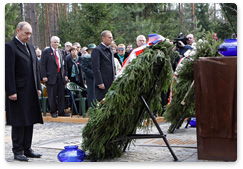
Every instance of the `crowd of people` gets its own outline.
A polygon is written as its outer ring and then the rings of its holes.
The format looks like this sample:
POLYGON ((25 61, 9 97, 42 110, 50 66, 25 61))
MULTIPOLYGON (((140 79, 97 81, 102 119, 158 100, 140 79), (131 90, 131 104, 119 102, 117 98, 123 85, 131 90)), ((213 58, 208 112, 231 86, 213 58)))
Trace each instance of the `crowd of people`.
MULTIPOLYGON (((106 30, 101 33, 101 43, 97 46, 93 43, 82 48, 80 43, 76 42, 73 44, 70 42, 66 42, 64 48, 60 50, 60 38, 56 36, 51 37, 50 42, 51 45, 47 47, 42 51, 36 46, 36 54, 38 61, 38 65, 40 72, 40 80, 46 85, 48 96, 49 109, 51 117, 55 118, 59 116, 69 116, 69 114, 65 113, 65 108, 67 108, 67 102, 70 103, 65 97, 65 85, 69 82, 73 82, 85 89, 87 89, 87 93, 83 92, 84 97, 87 97, 87 108, 88 108, 94 105, 96 100, 100 101, 104 98, 116 75, 121 69, 125 60, 129 55, 132 50, 132 44, 128 44, 126 49, 125 44, 116 44, 110 31, 106 30)), ((136 40, 138 48, 146 43, 146 39, 144 35, 139 35, 136 40)))
MULTIPOLYGON (((116 75, 121 69, 125 60, 126 60, 133 49, 132 43, 128 44, 116 44, 113 38, 112 32, 108 30, 101 32, 101 44, 88 44, 87 47, 81 47, 80 43, 76 42, 73 44, 67 41, 64 48, 60 50, 60 38, 56 36, 52 36, 50 40, 50 46, 46 47, 43 51, 38 48, 34 48, 31 44, 27 43, 32 33, 32 28, 30 24, 26 22, 20 22, 16 29, 16 36, 9 42, 5 44, 5 81, 6 103, 6 110, 7 124, 12 126, 12 134, 14 159, 21 161, 28 161, 27 157, 34 158, 40 158, 41 154, 34 153, 31 147, 33 129, 33 125, 37 123, 43 123, 38 96, 41 96, 41 82, 46 85, 48 97, 49 109, 52 118, 56 118, 59 116, 67 117, 71 115, 65 112, 65 85, 69 82, 73 82, 83 88, 87 88, 87 93, 81 93, 87 96, 87 107, 93 106, 95 100, 101 101, 104 98, 116 75)), ((180 50, 185 49, 181 52, 184 54, 188 49, 192 49, 191 45, 194 41, 193 35, 189 33, 187 45, 181 44, 180 50)), ((136 48, 146 44, 146 39, 144 35, 138 35, 136 41, 136 48)))

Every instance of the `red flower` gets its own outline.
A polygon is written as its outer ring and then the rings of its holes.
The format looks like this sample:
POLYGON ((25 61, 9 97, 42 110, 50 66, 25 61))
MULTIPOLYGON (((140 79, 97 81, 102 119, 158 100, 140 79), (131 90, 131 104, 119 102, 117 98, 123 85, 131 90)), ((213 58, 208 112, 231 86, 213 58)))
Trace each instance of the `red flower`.
POLYGON ((53 55, 53 53, 50 54, 53 55))

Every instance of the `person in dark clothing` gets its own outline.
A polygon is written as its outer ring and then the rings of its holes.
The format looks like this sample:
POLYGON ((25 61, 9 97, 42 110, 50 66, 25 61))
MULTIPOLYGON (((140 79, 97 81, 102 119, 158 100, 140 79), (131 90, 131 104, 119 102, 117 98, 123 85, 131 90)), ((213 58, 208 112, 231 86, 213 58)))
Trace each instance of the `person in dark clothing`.
POLYGON ((27 43, 32 33, 32 28, 30 24, 26 22, 20 22, 17 26, 17 35, 13 39, 13 40, 5 44, 5 81, 6 103, 6 115, 7 125, 12 125, 12 142, 13 146, 12 150, 14 155, 14 159, 20 161, 26 161, 30 160, 26 157, 35 158, 40 158, 41 154, 34 153, 34 152, 31 148, 33 132, 33 125, 37 123, 43 124, 38 95, 39 97, 41 94, 41 89, 40 76, 38 71, 37 62, 37 57, 33 46, 27 43))
POLYGON ((91 56, 92 64, 92 68, 94 76, 95 92, 95 100, 96 98, 99 102, 100 101, 104 98, 115 77, 116 68, 115 68, 113 51, 112 53, 110 46, 113 39, 112 33, 111 32, 106 30, 101 33, 101 37, 102 41, 97 47, 93 49, 91 56))
POLYGON ((48 100, 50 107, 50 112, 52 117, 55 118, 57 117, 57 109, 58 111, 58 116, 64 116, 66 117, 70 115, 66 113, 65 114, 64 108, 65 110, 65 103, 64 105, 65 95, 65 85, 66 83, 64 75, 65 73, 63 62, 63 59, 61 51, 58 47, 60 42, 60 38, 56 36, 52 36, 51 39, 51 44, 50 48, 46 48, 42 53, 40 66, 41 70, 41 74, 43 81, 46 85, 48 94, 48 100), (57 105, 57 101, 58 99, 58 103, 57 105))
POLYGON ((129 55, 133 49, 132 46, 132 44, 128 44, 126 50, 126 51, 128 54, 129 55))
MULTIPOLYGON (((81 67, 82 60, 80 56, 78 56, 78 51, 76 46, 72 46, 70 49, 70 56, 65 62, 65 66, 64 64, 65 70, 65 80, 68 81, 76 83, 78 85, 83 88, 86 88, 84 82, 82 66, 81 67)), ((84 89, 81 93, 83 97, 86 97, 87 95, 87 93, 84 89)), ((77 92, 73 94, 75 98, 79 98, 80 97, 78 92, 77 92)), ((80 109, 78 102, 76 104, 78 109, 80 109)))
POLYGON ((180 56, 181 57, 173 58, 171 59, 174 59, 173 65, 172 65, 174 72, 176 68, 178 64, 178 63, 182 57, 186 57, 183 55, 189 50, 195 49, 192 47, 194 46, 192 46, 195 41, 194 36, 191 34, 189 34, 186 36, 188 40, 187 41, 186 40, 187 44, 184 44, 181 40, 180 42, 179 40, 180 44, 178 48, 176 46, 174 50, 177 50, 179 52, 180 56))
POLYGON ((78 55, 77 47, 73 46, 70 49, 71 58, 70 56, 66 61, 64 66, 65 68, 65 79, 66 81, 70 81, 75 83, 80 86, 80 87, 85 88, 83 77, 81 64, 82 62, 81 57, 78 56, 77 53, 78 55))
POLYGON ((79 54, 77 54, 80 58, 82 56, 81 49, 82 49, 80 44, 77 42, 76 42, 72 45, 77 47, 77 53, 79 54))
POLYGON ((88 98, 87 96, 88 104, 88 108, 92 106, 94 103, 94 79, 92 67, 91 56, 92 50, 97 46, 94 44, 90 44, 89 43, 87 51, 88 53, 89 54, 83 55, 82 60, 82 65, 83 73, 84 71, 86 78, 87 92, 88 98))
POLYGON ((65 45, 64 49, 62 50, 62 54, 63 60, 66 60, 66 57, 71 53, 69 51, 72 45, 72 43, 70 42, 66 42, 65 45))

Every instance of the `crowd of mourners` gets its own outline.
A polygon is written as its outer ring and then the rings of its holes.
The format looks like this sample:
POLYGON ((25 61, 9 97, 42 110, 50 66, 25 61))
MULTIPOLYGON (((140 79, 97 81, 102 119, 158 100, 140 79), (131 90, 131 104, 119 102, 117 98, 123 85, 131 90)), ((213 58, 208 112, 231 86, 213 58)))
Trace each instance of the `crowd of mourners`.
MULTIPOLYGON (((95 106, 95 100, 102 102, 115 77, 121 69, 129 55, 134 53, 132 50, 146 44, 146 39, 144 35, 137 36, 136 41, 136 46, 133 48, 132 44, 116 44, 113 39, 112 32, 107 30, 101 32, 101 44, 88 44, 87 47, 81 47, 80 43, 76 42, 72 44, 71 42, 66 42, 64 48, 60 50, 60 38, 56 36, 52 36, 50 40, 50 45, 43 50, 36 48, 28 42, 32 34, 32 26, 26 22, 19 22, 16 28, 16 34, 11 41, 5 44, 5 75, 6 117, 6 124, 12 126, 11 136, 13 145, 12 151, 14 155, 14 159, 20 161, 28 161, 28 158, 39 158, 43 155, 34 152, 31 148, 34 124, 38 123, 43 124, 43 119, 40 107, 39 97, 43 94, 48 96, 48 107, 52 118, 56 118, 59 116, 67 117, 71 115, 64 111, 70 106, 69 101, 65 99, 66 85, 72 82, 79 86, 83 89, 82 96, 87 98, 87 109, 91 106, 95 106), (47 93, 43 90, 42 86, 46 87, 47 93)), ((182 57, 186 57, 186 52, 193 47, 194 37, 190 33, 187 38, 187 44, 180 43, 179 49, 174 49, 179 51, 182 57)), ((75 97, 79 97, 77 94, 75 97)))
MULTIPOLYGON (((60 49, 60 38, 54 35, 51 39, 51 45, 47 47, 42 51, 39 47, 35 47, 35 51, 37 56, 39 71, 42 83, 46 86, 47 92, 43 94, 48 95, 48 110, 53 118, 60 116, 70 116, 65 111, 66 108, 71 107, 72 102, 69 98, 65 98, 65 93, 67 93, 65 86, 68 82, 72 82, 85 89, 82 93, 83 97, 87 97, 87 109, 95 104, 95 100, 101 101, 103 99, 115 76, 121 69, 125 60, 129 55, 133 49, 132 43, 126 45, 124 44, 117 44, 113 39, 111 31, 105 31, 101 33, 101 43, 97 46, 93 43, 82 47, 79 42, 72 43, 67 41, 62 49, 60 49), (91 54, 95 48, 99 50, 99 46, 106 48, 91 54), (58 70, 56 72, 56 66, 58 66, 58 70), (107 64, 104 60, 107 59, 107 64), (105 86, 98 86, 102 84, 105 86), (111 67, 110 71, 108 67, 111 67), (104 76, 100 75, 104 73, 104 76)), ((136 47, 139 47, 147 43, 144 35, 139 35, 136 40, 136 47)), ((77 108, 81 108, 76 104, 77 108)), ((79 97, 78 95, 74 97, 79 97)))

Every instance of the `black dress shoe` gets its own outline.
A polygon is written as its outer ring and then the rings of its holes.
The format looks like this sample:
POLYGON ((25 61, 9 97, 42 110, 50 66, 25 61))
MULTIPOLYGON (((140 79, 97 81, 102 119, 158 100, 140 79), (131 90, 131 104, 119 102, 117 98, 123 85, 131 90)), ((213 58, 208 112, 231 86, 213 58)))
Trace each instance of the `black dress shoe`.
POLYGON ((71 114, 64 113, 57 115, 60 116, 69 117, 70 115, 71 114))
POLYGON ((53 112, 55 113, 51 113, 51 117, 56 118, 57 118, 57 112, 53 112))
POLYGON ((34 158, 39 158, 43 155, 36 153, 35 154, 32 150, 32 152, 25 153, 23 154, 27 157, 34 158))
POLYGON ((29 159, 24 155, 14 155, 14 159, 20 161, 28 161, 29 159))

